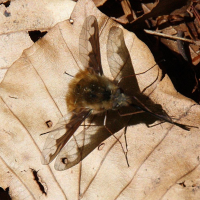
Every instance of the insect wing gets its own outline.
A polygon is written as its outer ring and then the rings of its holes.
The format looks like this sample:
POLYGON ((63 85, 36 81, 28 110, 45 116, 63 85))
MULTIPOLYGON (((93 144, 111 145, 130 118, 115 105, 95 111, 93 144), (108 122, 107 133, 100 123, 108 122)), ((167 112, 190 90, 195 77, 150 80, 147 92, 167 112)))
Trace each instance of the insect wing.
POLYGON ((82 63, 85 68, 92 68, 97 74, 102 75, 103 73, 102 67, 101 64, 100 47, 99 42, 99 32, 97 20, 94 16, 91 15, 85 19, 82 29, 79 40, 79 56, 82 63))
POLYGON ((60 152, 56 159, 55 165, 55 169, 60 171, 63 170, 69 169, 77 164, 93 151, 100 143, 109 137, 110 137, 110 134, 105 127, 98 128, 100 127, 97 126, 91 126, 87 128, 86 128, 71 139, 60 152))
POLYGON ((127 70, 129 65, 132 66, 130 56, 124 40, 123 30, 120 28, 116 27, 112 27, 109 32, 108 40, 107 45, 107 57, 111 73, 115 81, 116 80, 120 80, 118 79, 122 78, 122 74, 123 72, 123 76, 127 76, 131 73, 127 70))
POLYGON ((82 131, 72 138, 61 151, 57 157, 55 162, 55 166, 54 166, 56 170, 61 171, 69 168, 79 163, 83 158, 81 151, 82 148, 83 150, 86 140, 84 132, 86 131, 82 131))
POLYGON ((83 111, 77 114, 75 114, 69 119, 68 115, 64 117, 59 120, 54 129, 49 134, 44 146, 42 153, 42 164, 47 164, 51 162, 58 154, 68 141, 81 124, 90 114, 90 111, 86 110, 83 110, 83 111))

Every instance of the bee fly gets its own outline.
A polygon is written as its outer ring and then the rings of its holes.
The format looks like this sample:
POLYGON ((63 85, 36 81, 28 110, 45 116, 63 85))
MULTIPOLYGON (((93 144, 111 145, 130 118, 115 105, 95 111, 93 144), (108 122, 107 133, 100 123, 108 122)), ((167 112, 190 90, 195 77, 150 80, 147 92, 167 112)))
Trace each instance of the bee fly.
MULTIPOLYGON (((78 128, 86 118, 92 114, 96 114, 110 110, 117 110, 122 107, 131 105, 142 111, 147 112, 160 120, 165 121, 178 126, 188 131, 190 127, 173 121, 167 116, 161 115, 154 113, 146 107, 135 97, 131 97, 123 93, 121 89, 114 81, 112 81, 103 75, 100 56, 99 37, 98 23, 94 16, 90 16, 85 19, 79 39, 79 47, 80 59, 85 69, 78 72, 69 84, 69 87, 66 99, 68 110, 72 114, 70 118, 65 117, 61 119, 52 131, 50 131, 42 152, 43 156, 42 161, 43 164, 49 164, 58 154, 55 164, 55 169, 62 170, 69 168, 67 165, 68 164, 67 151, 64 147, 78 128), (65 132, 61 134, 61 125, 65 125, 65 132), (139 105, 133 104, 134 101, 138 101, 139 105)), ((74 164, 76 164, 82 159, 75 156, 72 160, 79 160, 74 164)))

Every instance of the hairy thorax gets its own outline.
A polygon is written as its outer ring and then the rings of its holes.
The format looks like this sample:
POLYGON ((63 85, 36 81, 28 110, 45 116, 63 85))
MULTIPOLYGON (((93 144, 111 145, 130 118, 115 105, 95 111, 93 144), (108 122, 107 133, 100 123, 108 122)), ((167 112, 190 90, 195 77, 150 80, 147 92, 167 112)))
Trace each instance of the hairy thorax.
POLYGON ((120 106, 125 106, 126 105, 129 98, 127 97, 122 93, 120 91, 119 87, 110 80, 104 76, 100 76, 89 69, 86 69, 86 70, 79 72, 72 80, 69 85, 68 93, 67 96, 67 100, 68 110, 71 111, 79 112, 82 108, 91 109, 96 113, 111 109, 114 109, 120 106))

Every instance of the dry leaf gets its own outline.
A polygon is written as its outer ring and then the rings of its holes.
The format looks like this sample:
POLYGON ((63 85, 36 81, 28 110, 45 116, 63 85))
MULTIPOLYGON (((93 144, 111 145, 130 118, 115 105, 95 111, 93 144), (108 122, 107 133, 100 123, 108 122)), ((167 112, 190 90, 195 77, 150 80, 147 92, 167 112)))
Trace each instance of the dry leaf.
POLYGON ((103 6, 104 3, 105 5, 106 1, 107 0, 95 0, 93 1, 97 7, 102 6, 103 6))
MULTIPOLYGON (((71 16, 72 20, 68 20, 59 23, 42 38, 31 47, 23 52, 22 56, 10 67, 0 86, 1 101, 0 124, 1 135, 0 184, 3 189, 9 188, 9 193, 12 199, 60 199, 138 199, 146 199, 150 200, 163 199, 199 199, 199 155, 200 145, 199 129, 193 129, 189 132, 168 123, 158 124, 146 114, 134 115, 134 125, 127 128, 128 156, 130 167, 127 167, 126 161, 120 145, 114 137, 109 137, 100 148, 96 148, 79 164, 65 171, 54 171, 54 161, 49 165, 42 165, 40 160, 41 154, 47 135, 40 136, 39 134, 50 130, 47 125, 49 121, 54 126, 60 118, 68 112, 65 100, 68 84, 71 79, 65 72, 75 75, 82 66, 79 60, 79 37, 85 17, 92 15, 96 17, 99 25, 101 57, 104 73, 107 77, 112 78, 107 59, 107 41, 110 28, 119 25, 98 11, 91 0, 79 0, 71 16), (149 122, 155 122, 153 127, 147 127, 149 122)), ((177 93, 167 75, 161 80, 161 71, 157 66, 151 68, 155 63, 152 55, 147 46, 143 43, 133 34, 123 29, 125 41, 135 73, 147 72, 136 76, 136 93, 140 91, 151 98, 154 104, 161 104, 163 108, 169 115, 177 118, 180 123, 199 126, 199 106, 189 99, 177 93)), ((114 135, 124 144, 123 128, 114 135)), ((94 135, 100 140, 105 136, 101 135, 94 135)))
MULTIPOLYGON (((147 4, 146 6, 150 8, 152 10, 146 9, 143 11, 147 11, 143 15, 139 17, 134 21, 131 23, 134 23, 134 28, 136 28, 136 26, 140 26, 140 24, 144 22, 146 20, 153 17, 156 17, 164 15, 174 14, 185 14, 187 9, 189 6, 191 2, 191 0, 178 0, 174 1, 160 0, 156 0, 154 4, 153 5, 148 3, 147 4)), ((143 5, 143 9, 145 7, 144 3, 143 5)))
POLYGON ((0 57, 0 82, 9 67, 15 60, 19 58, 23 51, 25 49, 33 45, 33 42, 29 36, 29 31, 36 31, 40 30, 43 31, 47 31, 51 28, 57 23, 64 20, 68 19, 75 5, 75 2, 68 0, 44 1, 40 1, 25 0, 21 1, 8 1, 4 3, 0 4, 0 15, 1 13, 0 22, 0 44, 1 48, 0 57))

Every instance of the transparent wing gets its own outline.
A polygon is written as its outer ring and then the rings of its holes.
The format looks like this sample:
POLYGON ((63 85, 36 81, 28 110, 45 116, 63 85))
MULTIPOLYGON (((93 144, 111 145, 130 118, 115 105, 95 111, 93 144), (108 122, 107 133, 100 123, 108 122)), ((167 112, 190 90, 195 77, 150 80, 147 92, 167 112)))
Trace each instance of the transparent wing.
POLYGON ((57 157, 56 159, 55 166, 54 166, 56 170, 60 170, 59 171, 68 169, 79 163, 82 160, 97 147, 103 141, 107 138, 110 137, 110 134, 105 127, 92 126, 82 131, 72 138, 65 146, 61 151, 57 157))
POLYGON ((121 28, 117 27, 112 27, 109 32, 108 40, 107 45, 107 57, 111 73, 115 81, 116 80, 121 80, 119 79, 123 77, 129 75, 134 74, 130 57, 129 53, 124 40, 123 30, 121 28), (132 73, 130 74, 130 71, 132 67, 132 73))
POLYGON ((79 53, 80 59, 84 67, 87 68, 89 67, 93 69, 97 74, 101 75, 104 73, 103 72, 101 64, 100 47, 99 44, 99 32, 98 25, 97 21, 95 17, 91 15, 85 19, 82 29, 79 40, 79 53))
POLYGON ((124 92, 128 95, 132 96, 133 95, 140 94, 140 90, 138 84, 135 74, 130 55, 125 43, 123 31, 121 28, 117 27, 112 27, 109 32, 107 44, 107 57, 111 73, 114 79, 118 82, 120 87, 123 88, 124 92))
POLYGON ((41 157, 42 164, 47 164, 51 162, 58 154, 71 137, 84 120, 90 115, 91 111, 85 110, 83 110, 83 111, 77 114, 74 114, 70 119, 69 116, 64 116, 66 117, 61 118, 52 131, 47 134, 49 134, 45 143, 42 153, 42 159, 41 157))
POLYGON ((110 111, 109 113, 108 111, 108 116, 106 124, 106 126, 104 125, 104 121, 105 117, 103 115, 95 116, 92 120, 92 124, 87 128, 86 128, 81 132, 80 132, 72 138, 70 140, 61 151, 58 155, 55 162, 55 169, 60 171, 68 169, 74 166, 80 162, 95 149, 105 140, 126 126, 130 118, 130 116, 121 117, 117 111, 110 111))

